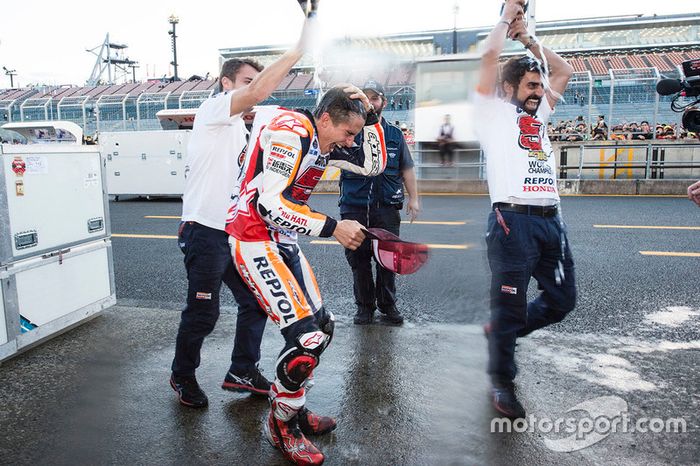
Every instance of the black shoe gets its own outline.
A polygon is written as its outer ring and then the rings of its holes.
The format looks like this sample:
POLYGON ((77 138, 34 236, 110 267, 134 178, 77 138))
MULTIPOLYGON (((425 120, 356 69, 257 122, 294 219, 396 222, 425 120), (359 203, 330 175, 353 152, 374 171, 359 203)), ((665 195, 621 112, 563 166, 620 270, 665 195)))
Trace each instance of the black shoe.
POLYGON ((267 396, 271 386, 271 384, 261 373, 256 365, 245 374, 235 374, 230 371, 226 374, 222 387, 223 389, 238 392, 249 392, 256 395, 262 395, 267 396))
POLYGON ((374 310, 370 310, 361 308, 358 308, 357 312, 354 317, 353 322, 357 325, 365 325, 373 323, 374 310))
POLYGON ((492 405, 499 413, 508 418, 512 419, 525 418, 526 413, 523 407, 516 397, 514 387, 512 384, 504 384, 502 385, 494 386, 492 389, 492 405))
POLYGON ((396 325, 401 325, 404 321, 402 314, 394 307, 386 310, 378 309, 382 314, 380 318, 384 322, 396 325))
POLYGON ((201 389, 197 382, 195 376, 178 376, 172 373, 170 380, 170 385, 178 394, 179 401, 182 405, 194 408, 200 408, 208 406, 208 399, 205 393, 201 389))

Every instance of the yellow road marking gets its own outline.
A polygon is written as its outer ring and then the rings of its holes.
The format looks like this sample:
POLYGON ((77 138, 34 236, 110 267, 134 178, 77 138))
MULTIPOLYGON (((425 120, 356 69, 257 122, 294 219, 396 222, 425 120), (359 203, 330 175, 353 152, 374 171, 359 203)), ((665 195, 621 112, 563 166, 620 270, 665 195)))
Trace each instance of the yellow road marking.
POLYGON ((593 228, 602 228, 625 229, 656 229, 679 230, 700 230, 700 226, 656 226, 622 225, 595 225, 594 223, 593 228))
POLYGON ((682 252, 674 252, 652 251, 639 251, 641 255, 652 256, 658 256, 681 257, 700 257, 700 253, 682 252))
POLYGON ((121 234, 113 233, 111 237, 124 238, 131 238, 154 239, 177 239, 177 236, 163 235, 136 234, 121 234))
POLYGON ((401 221, 402 224, 407 224, 430 225, 446 225, 450 226, 455 225, 464 225, 467 223, 464 221, 412 221, 414 222, 406 221, 401 221))
MULTIPOLYGON (((431 249, 442 249, 461 250, 465 250, 472 246, 467 244, 461 245, 439 244, 426 244, 431 249)), ((310 241, 311 244, 328 245, 341 245, 337 241, 331 240, 314 240, 310 241)))

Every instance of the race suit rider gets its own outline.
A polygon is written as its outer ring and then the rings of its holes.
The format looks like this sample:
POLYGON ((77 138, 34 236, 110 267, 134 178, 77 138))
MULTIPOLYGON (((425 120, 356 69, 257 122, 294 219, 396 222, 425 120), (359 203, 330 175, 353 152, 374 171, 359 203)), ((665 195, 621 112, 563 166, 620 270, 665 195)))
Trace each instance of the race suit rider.
POLYGON ((382 128, 366 96, 357 87, 333 88, 326 93, 313 114, 306 111, 296 112, 280 108, 263 117, 256 117, 240 185, 239 196, 233 200, 226 229, 229 234, 233 260, 240 274, 269 316, 280 328, 286 343, 276 363, 276 377, 270 391, 271 409, 264 427, 268 440, 293 462, 299 464, 321 464, 324 455, 303 435, 327 433, 335 428, 335 419, 314 414, 305 408, 305 383, 318 363, 321 354, 332 340, 334 316, 324 308, 314 273, 297 244, 297 234, 324 237, 334 236, 345 247, 356 249, 364 238, 361 224, 352 220, 337 220, 311 209, 306 203, 328 164, 368 176, 376 176, 386 167, 386 153, 382 128), (364 142, 361 147, 354 144, 354 136, 364 130, 364 142))

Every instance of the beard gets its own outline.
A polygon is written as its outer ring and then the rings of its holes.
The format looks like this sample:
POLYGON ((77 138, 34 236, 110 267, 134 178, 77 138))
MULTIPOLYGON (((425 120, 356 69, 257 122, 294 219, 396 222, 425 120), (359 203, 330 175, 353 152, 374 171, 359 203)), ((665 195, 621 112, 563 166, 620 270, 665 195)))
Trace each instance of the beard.
POLYGON ((537 112, 542 101, 542 97, 538 97, 533 95, 528 97, 524 100, 519 100, 514 95, 510 102, 530 115, 535 116, 537 112), (534 109, 530 104, 536 101, 534 109))

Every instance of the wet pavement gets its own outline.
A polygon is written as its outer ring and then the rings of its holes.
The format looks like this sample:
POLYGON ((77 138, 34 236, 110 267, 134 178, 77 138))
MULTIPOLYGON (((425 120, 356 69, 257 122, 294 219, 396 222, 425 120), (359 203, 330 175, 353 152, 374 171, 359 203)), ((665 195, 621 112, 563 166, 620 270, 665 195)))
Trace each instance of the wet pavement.
MULTIPOLYGON (((487 199, 482 197, 426 197, 423 220, 463 221, 464 225, 404 225, 405 236, 434 244, 466 244, 467 250, 433 250, 430 263, 415 276, 400 278, 399 292, 407 323, 402 327, 352 325, 352 295, 347 286, 348 271, 339 246, 304 243, 303 248, 316 271, 326 303, 339 319, 333 342, 324 355, 307 402, 311 410, 338 418, 338 430, 314 440, 332 465, 613 464, 700 464, 700 299, 696 290, 698 258, 641 256, 639 250, 700 251, 699 231, 612 231, 596 229, 593 224, 700 225, 700 217, 686 200, 671 198, 605 198, 604 210, 597 198, 568 198, 564 200, 579 280, 580 298, 576 311, 565 322, 518 341, 517 357, 521 370, 517 381, 519 396, 531 417, 530 432, 492 433, 494 413, 489 406, 485 342, 480 325, 488 316, 485 292, 487 270, 481 236, 487 199), (626 416, 634 423, 646 417, 673 426, 673 417, 685 422, 685 432, 612 432, 605 423, 626 416), (546 421, 576 422, 579 438, 549 429, 546 421), (588 419, 598 422, 597 433, 588 430, 588 419)), ((86 324, 0 365, 0 460, 4 464, 89 464, 278 465, 287 464, 262 436, 261 424, 269 406, 265 399, 220 389, 229 360, 236 319, 228 291, 219 324, 205 343, 198 378, 210 401, 208 409, 194 410, 179 405, 168 381, 180 306, 184 298, 184 272, 173 239, 113 239, 119 304, 86 324)), ((146 215, 178 215, 178 202, 112 202, 113 232, 171 235, 178 220, 149 220, 146 215)), ((282 340, 275 326, 268 322, 260 366, 270 378, 282 340)), ((334 196, 315 196, 319 208, 331 212, 334 196)))

